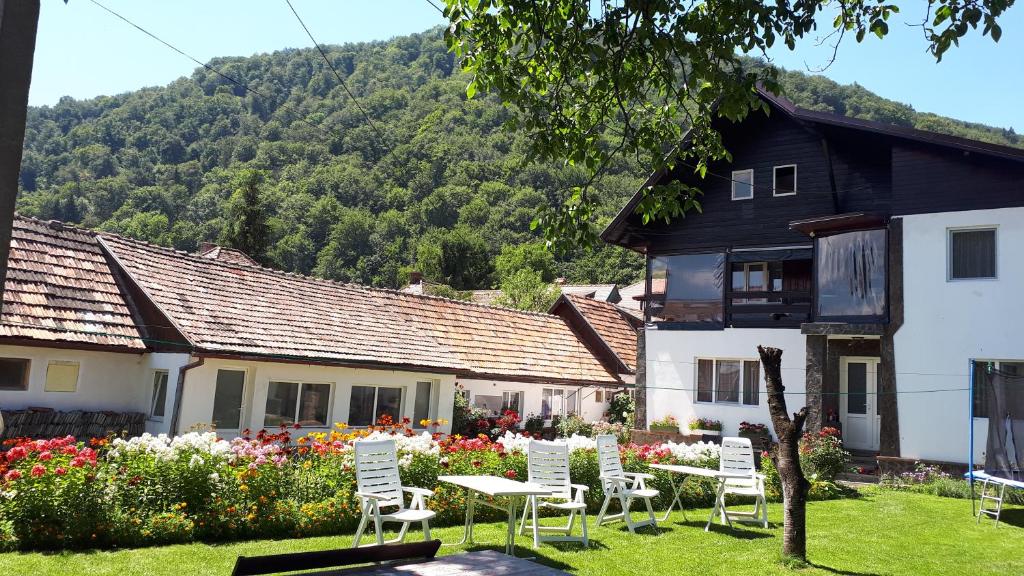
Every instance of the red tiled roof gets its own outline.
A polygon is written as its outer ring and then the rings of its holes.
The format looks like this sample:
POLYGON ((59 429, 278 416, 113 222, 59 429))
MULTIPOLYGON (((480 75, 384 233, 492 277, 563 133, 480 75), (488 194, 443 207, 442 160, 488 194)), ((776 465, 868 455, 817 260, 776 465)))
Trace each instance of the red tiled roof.
POLYGON ((625 316, 626 312, 613 304, 589 298, 568 294, 564 297, 575 307, 619 359, 633 372, 636 368, 637 340, 637 331, 625 316))
POLYGON ((586 349, 559 317, 345 284, 248 265, 227 263, 115 236, 102 235, 104 244, 144 291, 200 351, 322 360, 444 370, 459 373, 526 379, 607 382, 615 380, 586 349))
POLYGON ((145 349, 140 333, 132 318, 129 306, 118 286, 94 233, 55 223, 49 223, 16 215, 14 222, 0 325, 0 339, 13 338, 112 347, 141 351, 145 349))
POLYGON ((450 349, 476 373, 486 375, 528 377, 544 380, 558 380, 592 382, 611 382, 615 380, 588 350, 560 317, 548 314, 534 313, 445 299, 418 296, 398 292, 375 290, 375 295, 381 302, 383 309, 395 311, 407 322, 450 349))

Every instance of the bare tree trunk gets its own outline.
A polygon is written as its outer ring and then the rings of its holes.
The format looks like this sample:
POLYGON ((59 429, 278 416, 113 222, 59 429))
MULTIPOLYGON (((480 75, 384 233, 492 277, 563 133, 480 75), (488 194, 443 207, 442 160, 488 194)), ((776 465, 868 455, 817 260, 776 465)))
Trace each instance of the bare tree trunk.
POLYGON ((799 455, 799 441, 802 435, 808 409, 804 407, 789 417, 781 374, 781 360, 783 350, 759 346, 758 351, 764 368, 768 397, 768 405, 774 429, 779 441, 779 448, 772 458, 781 479, 784 502, 784 520, 783 555, 806 562, 806 502, 810 486, 800 466, 799 455))
POLYGON ((28 98, 40 6, 40 0, 0 0, 0 307, 2 307, 4 282, 6 278, 8 260, 24 139, 28 98))

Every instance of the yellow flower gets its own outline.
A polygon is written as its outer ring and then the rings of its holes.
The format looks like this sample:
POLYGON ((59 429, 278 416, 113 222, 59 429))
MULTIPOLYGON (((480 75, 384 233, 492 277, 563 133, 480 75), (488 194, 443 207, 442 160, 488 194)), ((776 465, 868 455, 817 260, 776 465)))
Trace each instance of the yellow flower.
POLYGON ((244 484, 241 484, 240 486, 240 490, 244 492, 247 492, 249 489, 248 485, 244 484))

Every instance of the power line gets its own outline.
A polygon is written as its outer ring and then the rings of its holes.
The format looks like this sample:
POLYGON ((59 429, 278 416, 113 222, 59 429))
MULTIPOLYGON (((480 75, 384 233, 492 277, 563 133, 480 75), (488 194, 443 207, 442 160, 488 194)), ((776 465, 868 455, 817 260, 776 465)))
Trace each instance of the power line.
POLYGON ((432 1, 434 0, 427 0, 425 1, 429 4, 436 10, 443 15, 444 15, 444 10, 438 6, 432 1))
POLYGON ((394 157, 393 151, 381 132, 357 99, 321 46, 316 40, 292 4, 291 0, 284 0, 310 39, 321 55, 323 59, 339 81, 342 87, 352 100, 355 105, 375 133, 379 141, 385 148, 392 157, 394 157))
POLYGON ((89 0, 95 5, 169 48, 215 74, 241 87, 247 91, 258 95, 266 99, 266 96, 255 89, 227 75, 208 64, 201 61, 166 41, 117 12, 106 6, 96 0, 89 0))

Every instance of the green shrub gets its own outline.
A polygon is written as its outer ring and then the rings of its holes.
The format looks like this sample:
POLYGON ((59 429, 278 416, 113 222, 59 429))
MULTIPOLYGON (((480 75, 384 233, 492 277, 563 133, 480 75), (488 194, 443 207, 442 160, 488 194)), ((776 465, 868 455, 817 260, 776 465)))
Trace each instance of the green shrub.
POLYGON ((838 429, 825 427, 816 434, 808 432, 804 434, 800 441, 799 451, 801 466, 806 476, 815 476, 819 480, 833 482, 837 475, 847 470, 851 455, 843 449, 838 429))
POLYGON ((560 437, 567 438, 575 435, 593 437, 593 425, 587 422, 582 418, 573 413, 558 421, 557 432, 560 437))

